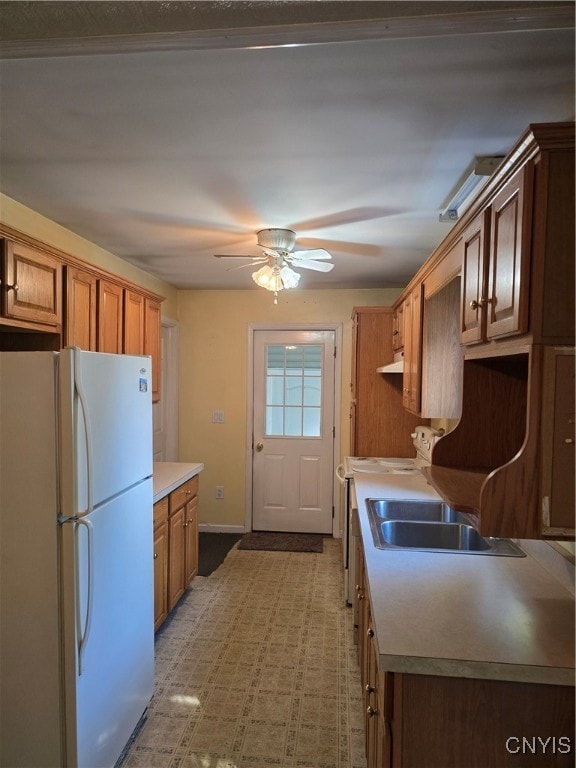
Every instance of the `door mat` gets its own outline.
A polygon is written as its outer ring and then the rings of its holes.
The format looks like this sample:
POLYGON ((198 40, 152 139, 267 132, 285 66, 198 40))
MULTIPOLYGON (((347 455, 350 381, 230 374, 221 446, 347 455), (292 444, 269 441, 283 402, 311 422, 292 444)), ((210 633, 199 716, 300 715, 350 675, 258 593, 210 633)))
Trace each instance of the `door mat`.
POLYGON ((275 532, 253 532, 245 533, 238 545, 238 549, 249 550, 256 550, 279 551, 323 553, 323 536, 320 534, 310 534, 275 532))

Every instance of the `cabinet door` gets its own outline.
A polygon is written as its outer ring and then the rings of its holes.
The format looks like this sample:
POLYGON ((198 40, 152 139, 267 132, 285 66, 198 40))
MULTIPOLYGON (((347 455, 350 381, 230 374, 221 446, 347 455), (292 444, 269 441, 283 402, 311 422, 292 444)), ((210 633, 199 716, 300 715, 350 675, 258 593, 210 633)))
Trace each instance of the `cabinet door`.
POLYGON ((73 346, 90 351, 96 350, 96 314, 97 280, 95 275, 73 267, 66 266, 66 304, 64 334, 64 345, 73 346))
POLYGON ((98 280, 98 307, 97 320, 98 326, 97 343, 98 351, 119 354, 123 353, 123 290, 119 285, 102 280, 98 280))
POLYGON ((168 605, 168 609, 171 610, 183 594, 185 585, 184 580, 185 556, 185 508, 183 507, 173 513, 169 520, 168 526, 169 530, 169 575, 168 584, 169 588, 168 605))
POLYGON ((394 310, 393 317, 393 350, 397 351, 403 348, 404 344, 403 331, 404 331, 403 310, 403 302, 394 310))
POLYGON ((187 586, 198 573, 198 497, 196 497, 186 504, 185 509, 185 583, 187 586))
POLYGON ((168 527, 166 521, 156 526, 154 530, 154 630, 156 631, 166 618, 168 614, 168 527))
POLYGON ((542 534, 550 538, 567 536, 574 537, 575 529, 574 517, 575 501, 574 470, 574 454, 576 441, 575 428, 575 391, 576 385, 574 348, 560 347, 547 347, 545 350, 544 367, 542 423, 542 534))
POLYGON ((62 324, 62 264, 54 257, 26 246, 6 240, 3 240, 2 313, 4 317, 35 323, 56 326, 62 324))
POLYGON ((413 290, 404 303, 404 364, 403 387, 403 406, 413 413, 418 414, 420 410, 421 400, 421 368, 422 346, 422 312, 423 292, 421 283, 413 290))
POLYGON ((138 355, 144 354, 144 298, 142 295, 130 290, 124 289, 124 337, 123 350, 125 354, 138 355))
POLYGON ((491 213, 490 260, 489 266, 487 300, 488 304, 486 335, 488 339, 500 336, 526 332, 528 328, 528 299, 530 259, 532 183, 532 165, 530 164, 517 173, 495 198, 490 208, 491 213))
POLYGON ((159 302, 146 298, 144 312, 144 354, 152 356, 152 398, 153 402, 159 402, 161 393, 161 306, 159 302))
POLYGON ((461 327, 461 340, 463 344, 480 342, 485 337, 486 315, 484 310, 485 304, 484 288, 486 279, 486 275, 489 221, 489 216, 487 212, 482 212, 463 233, 463 258, 461 288, 462 292, 461 307, 462 312, 461 327))

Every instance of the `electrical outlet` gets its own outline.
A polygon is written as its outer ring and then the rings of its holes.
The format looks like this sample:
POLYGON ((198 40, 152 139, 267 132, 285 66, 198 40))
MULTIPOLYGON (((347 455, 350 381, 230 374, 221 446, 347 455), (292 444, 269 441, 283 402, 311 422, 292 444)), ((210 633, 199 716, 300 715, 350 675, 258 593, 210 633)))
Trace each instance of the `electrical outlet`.
POLYGON ((212 413, 212 422, 215 423, 224 423, 225 420, 224 415, 224 411, 220 410, 214 410, 212 413))
POLYGON ((224 487, 222 486, 216 486, 215 489, 215 495, 216 499, 223 499, 224 497, 224 487))

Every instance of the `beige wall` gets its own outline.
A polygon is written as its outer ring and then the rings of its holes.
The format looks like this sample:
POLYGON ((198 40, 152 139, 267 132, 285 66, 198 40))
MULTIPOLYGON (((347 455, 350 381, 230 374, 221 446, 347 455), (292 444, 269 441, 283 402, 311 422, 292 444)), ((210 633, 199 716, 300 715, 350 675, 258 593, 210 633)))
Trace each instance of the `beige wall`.
POLYGON ((278 305, 274 306, 272 294, 264 290, 253 289, 242 291, 178 291, 178 315, 180 327, 179 382, 180 413, 179 460, 205 463, 205 470, 201 476, 200 522, 215 525, 243 526, 245 521, 246 463, 248 328, 250 324, 273 324, 318 323, 343 324, 342 370, 341 455, 348 453, 349 435, 349 397, 351 350, 351 315, 353 306, 391 306, 401 289, 290 291, 279 294, 278 305), (211 420, 213 410, 224 410, 225 424, 214 424, 211 420), (215 500, 215 485, 224 485, 225 499, 215 500))
POLYGON ((165 297, 162 307, 163 316, 175 319, 177 310, 177 289, 90 242, 12 199, 4 195, 0 195, 0 221, 5 224, 44 243, 138 285, 143 288, 165 297))

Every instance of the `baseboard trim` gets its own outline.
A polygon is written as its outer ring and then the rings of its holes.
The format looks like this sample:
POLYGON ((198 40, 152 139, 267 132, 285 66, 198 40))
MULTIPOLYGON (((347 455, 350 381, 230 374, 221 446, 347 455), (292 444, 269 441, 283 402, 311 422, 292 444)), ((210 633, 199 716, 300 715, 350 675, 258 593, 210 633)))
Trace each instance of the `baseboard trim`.
POLYGON ((199 523, 199 532, 218 533, 230 533, 242 535, 246 532, 244 526, 234 525, 215 525, 207 523, 199 523))

